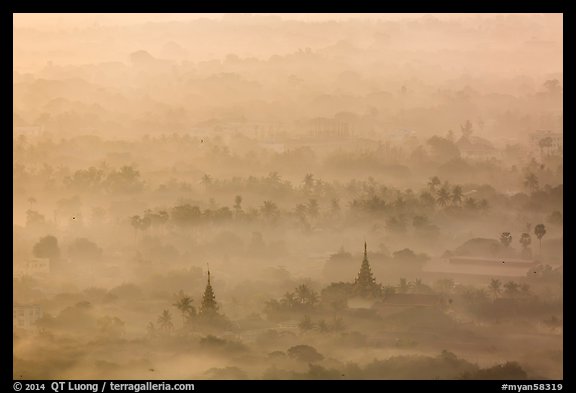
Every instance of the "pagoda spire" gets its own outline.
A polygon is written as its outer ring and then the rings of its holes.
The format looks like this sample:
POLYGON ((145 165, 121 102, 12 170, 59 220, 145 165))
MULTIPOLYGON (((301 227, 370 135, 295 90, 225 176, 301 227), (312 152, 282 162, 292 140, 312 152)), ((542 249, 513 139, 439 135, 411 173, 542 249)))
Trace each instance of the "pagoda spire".
POLYGON ((361 264, 360 270, 354 284, 355 289, 357 294, 361 296, 366 296, 377 295, 380 291, 380 285, 376 283, 376 281, 371 269, 370 264, 368 260, 367 253, 367 244, 365 240, 364 249, 364 256, 363 260, 361 264))
POLYGON ((208 270, 207 271, 208 275, 207 280, 207 284, 203 296, 200 311, 200 315, 207 316, 211 316, 216 315, 219 307, 216 301, 215 296, 213 289, 211 285, 211 280, 209 266, 207 265, 208 270))

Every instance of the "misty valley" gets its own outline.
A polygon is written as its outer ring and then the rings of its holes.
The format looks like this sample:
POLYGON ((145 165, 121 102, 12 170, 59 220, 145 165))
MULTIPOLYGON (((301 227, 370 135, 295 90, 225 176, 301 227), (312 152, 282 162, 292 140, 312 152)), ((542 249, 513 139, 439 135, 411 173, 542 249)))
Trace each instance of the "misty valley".
POLYGON ((183 15, 173 20, 147 20, 154 16, 67 16, 14 15, 13 130, 13 379, 429 379, 563 379, 563 230, 562 15, 518 15, 416 16, 304 20, 286 15, 233 14, 221 16, 183 15))

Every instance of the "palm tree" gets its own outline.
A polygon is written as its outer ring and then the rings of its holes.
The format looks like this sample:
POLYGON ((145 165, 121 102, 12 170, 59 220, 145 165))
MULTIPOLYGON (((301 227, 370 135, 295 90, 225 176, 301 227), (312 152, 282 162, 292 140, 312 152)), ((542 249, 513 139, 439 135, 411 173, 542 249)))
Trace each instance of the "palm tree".
POLYGON ((193 305, 192 306, 193 300, 191 297, 181 294, 179 300, 172 305, 175 307, 182 313, 183 323, 184 324, 196 315, 196 311, 193 305))
POLYGON ((449 200, 450 200, 450 193, 448 189, 444 185, 438 192, 438 196, 437 201, 439 205, 443 207, 447 205, 449 200))
POLYGON ((458 185, 455 185, 452 191, 452 203, 456 205, 460 205, 462 201, 463 194, 462 187, 458 185))
POLYGON ((546 229, 544 224, 539 224, 535 226, 534 231, 535 234, 539 240, 539 253, 541 257, 541 241, 542 237, 546 234, 546 229))
POLYGON ((529 234, 527 233, 522 233, 521 237, 520 237, 519 241, 524 249, 526 249, 531 243, 531 238, 529 234))
POLYGON ((504 284, 505 293, 512 296, 517 294, 519 291, 519 287, 520 287, 518 283, 511 281, 508 282, 504 284))
POLYGON ((529 173, 525 178, 524 182, 524 186, 530 190, 535 192, 538 188, 539 182, 538 184, 538 179, 535 174, 531 173, 529 173))
POLYGON ((439 186, 441 183, 440 179, 436 176, 435 176, 431 178, 428 183, 428 187, 429 187, 431 192, 434 192, 437 186, 439 186))
POLYGON ((172 317, 169 311, 164 309, 161 315, 158 319, 158 323, 161 329, 165 332, 170 332, 173 330, 174 326, 172 322, 172 317))
POLYGON ((279 172, 272 172, 268 174, 268 179, 270 183, 275 184, 279 183, 281 178, 280 177, 278 173, 279 172))
POLYGON ((493 279, 490 281, 489 288, 492 293, 493 293, 494 297, 498 297, 501 293, 502 287, 501 281, 497 279, 493 279))
POLYGON ((503 232, 500 236, 500 241, 502 245, 507 248, 511 243, 512 241, 512 235, 508 232, 503 232))
POLYGON ((242 196, 238 195, 236 195, 235 198, 234 208, 237 213, 239 213, 242 209, 242 205, 241 207, 242 201, 242 196))
POLYGON ((208 174, 204 174, 201 181, 203 185, 207 188, 208 188, 208 186, 212 184, 212 179, 208 174))

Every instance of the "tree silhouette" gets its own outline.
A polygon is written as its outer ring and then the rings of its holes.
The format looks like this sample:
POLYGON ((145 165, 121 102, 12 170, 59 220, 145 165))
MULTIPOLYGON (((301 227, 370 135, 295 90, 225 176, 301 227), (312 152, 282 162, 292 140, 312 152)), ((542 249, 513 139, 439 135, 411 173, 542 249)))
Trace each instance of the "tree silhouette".
POLYGON ((525 177, 524 182, 524 186, 528 189, 532 191, 536 191, 538 188, 539 184, 538 179, 535 174, 531 173, 530 173, 525 177))
POLYGON ((506 294, 510 296, 513 296, 518 294, 519 293, 519 289, 520 287, 518 283, 511 281, 509 281, 504 284, 504 289, 506 294))
POLYGON ((463 195, 462 187, 458 185, 455 185, 452 191, 452 203, 455 205, 460 205, 462 201, 463 195))
POLYGON ((240 195, 236 195, 235 198, 234 205, 234 209, 238 215, 242 210, 242 205, 241 207, 242 202, 242 198, 240 195))
POLYGON ((265 200, 261 209, 261 210, 264 216, 268 218, 272 218, 276 216, 279 213, 277 205, 273 202, 268 200, 265 200))
POLYGON ((438 194, 437 201, 440 206, 445 207, 448 203, 450 200, 450 193, 447 187, 443 186, 439 191, 438 189, 438 194))
POLYGON ((46 222, 45 217, 41 214, 36 211, 30 209, 26 211, 26 226, 29 227, 36 225, 44 225, 46 222))
POLYGON ((521 237, 520 237, 519 241, 524 249, 528 249, 527 248, 531 243, 531 238, 529 234, 527 233, 522 233, 521 237))
POLYGON ((463 135, 463 137, 467 139, 473 132, 473 129, 472 124, 469 119, 468 119, 464 125, 461 125, 461 131, 463 135))
POLYGON ((176 303, 172 305, 177 308, 182 314, 183 322, 185 324, 191 320, 196 314, 196 310, 192 304, 193 300, 191 297, 187 296, 180 292, 179 296, 180 296, 176 303))
POLYGON ((441 183, 440 179, 436 176, 435 176, 431 178, 428 183, 428 186, 431 192, 434 193, 436 189, 441 183))
POLYGON ((304 192, 307 193, 307 194, 311 192, 313 188, 315 182, 314 177, 312 174, 306 174, 304 180, 304 192))
POLYGON ((311 363, 322 360, 325 357, 319 353, 315 348, 308 345, 297 345, 289 348, 287 352, 290 357, 303 362, 311 363))
POLYGON ((211 184, 212 186, 212 179, 208 174, 204 174, 201 180, 201 183, 205 186, 206 190, 211 184))
POLYGON ((553 146, 553 141, 551 137, 547 137, 540 139, 538 143, 540 150, 540 154, 542 159, 544 156, 544 150, 545 148, 549 148, 553 146))
POLYGON ((430 192, 425 191, 423 192, 422 192, 420 196, 420 203, 427 207, 432 208, 434 207, 436 202, 433 196, 430 192))
POLYGON ((406 278, 400 278, 398 289, 398 293, 406 293, 409 291, 410 287, 406 278))
POLYGON ((507 248, 511 244, 512 240, 512 235, 508 232, 503 232, 500 236, 500 241, 503 246, 507 248))
POLYGON ((551 80, 546 80, 543 84, 544 88, 546 89, 549 94, 555 94, 559 93, 562 89, 560 83, 557 79, 553 79, 551 80))
POLYGON ((172 317, 169 311, 164 309, 161 315, 158 319, 158 324, 161 330, 167 333, 169 333, 173 330, 174 326, 172 321, 172 317))
POLYGON ((496 279, 492 279, 490 282, 489 287, 490 290, 494 296, 495 297, 499 296, 501 294, 502 288, 502 284, 500 280, 496 279))
POLYGON ((33 253, 35 257, 42 258, 48 258, 52 260, 57 259, 60 255, 60 250, 57 238, 51 235, 43 237, 33 246, 33 253))
POLYGON ((296 303, 305 308, 310 308, 315 306, 318 301, 318 297, 317 293, 307 286, 307 285, 303 284, 297 287, 294 294, 294 299, 296 303))
POLYGON ((544 224, 539 224, 535 226, 534 231, 535 234, 539 240, 539 253, 541 257, 541 241, 543 237, 546 233, 546 228, 544 224))

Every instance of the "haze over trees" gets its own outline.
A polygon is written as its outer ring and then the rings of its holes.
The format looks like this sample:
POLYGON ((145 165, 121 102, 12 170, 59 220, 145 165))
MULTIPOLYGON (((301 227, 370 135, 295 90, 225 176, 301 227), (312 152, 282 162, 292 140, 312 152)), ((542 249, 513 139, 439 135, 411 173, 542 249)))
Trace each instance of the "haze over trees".
POLYGON ((13 350, 15 379, 563 379, 563 123, 562 14, 383 15, 269 14, 15 14, 13 78, 13 350))

